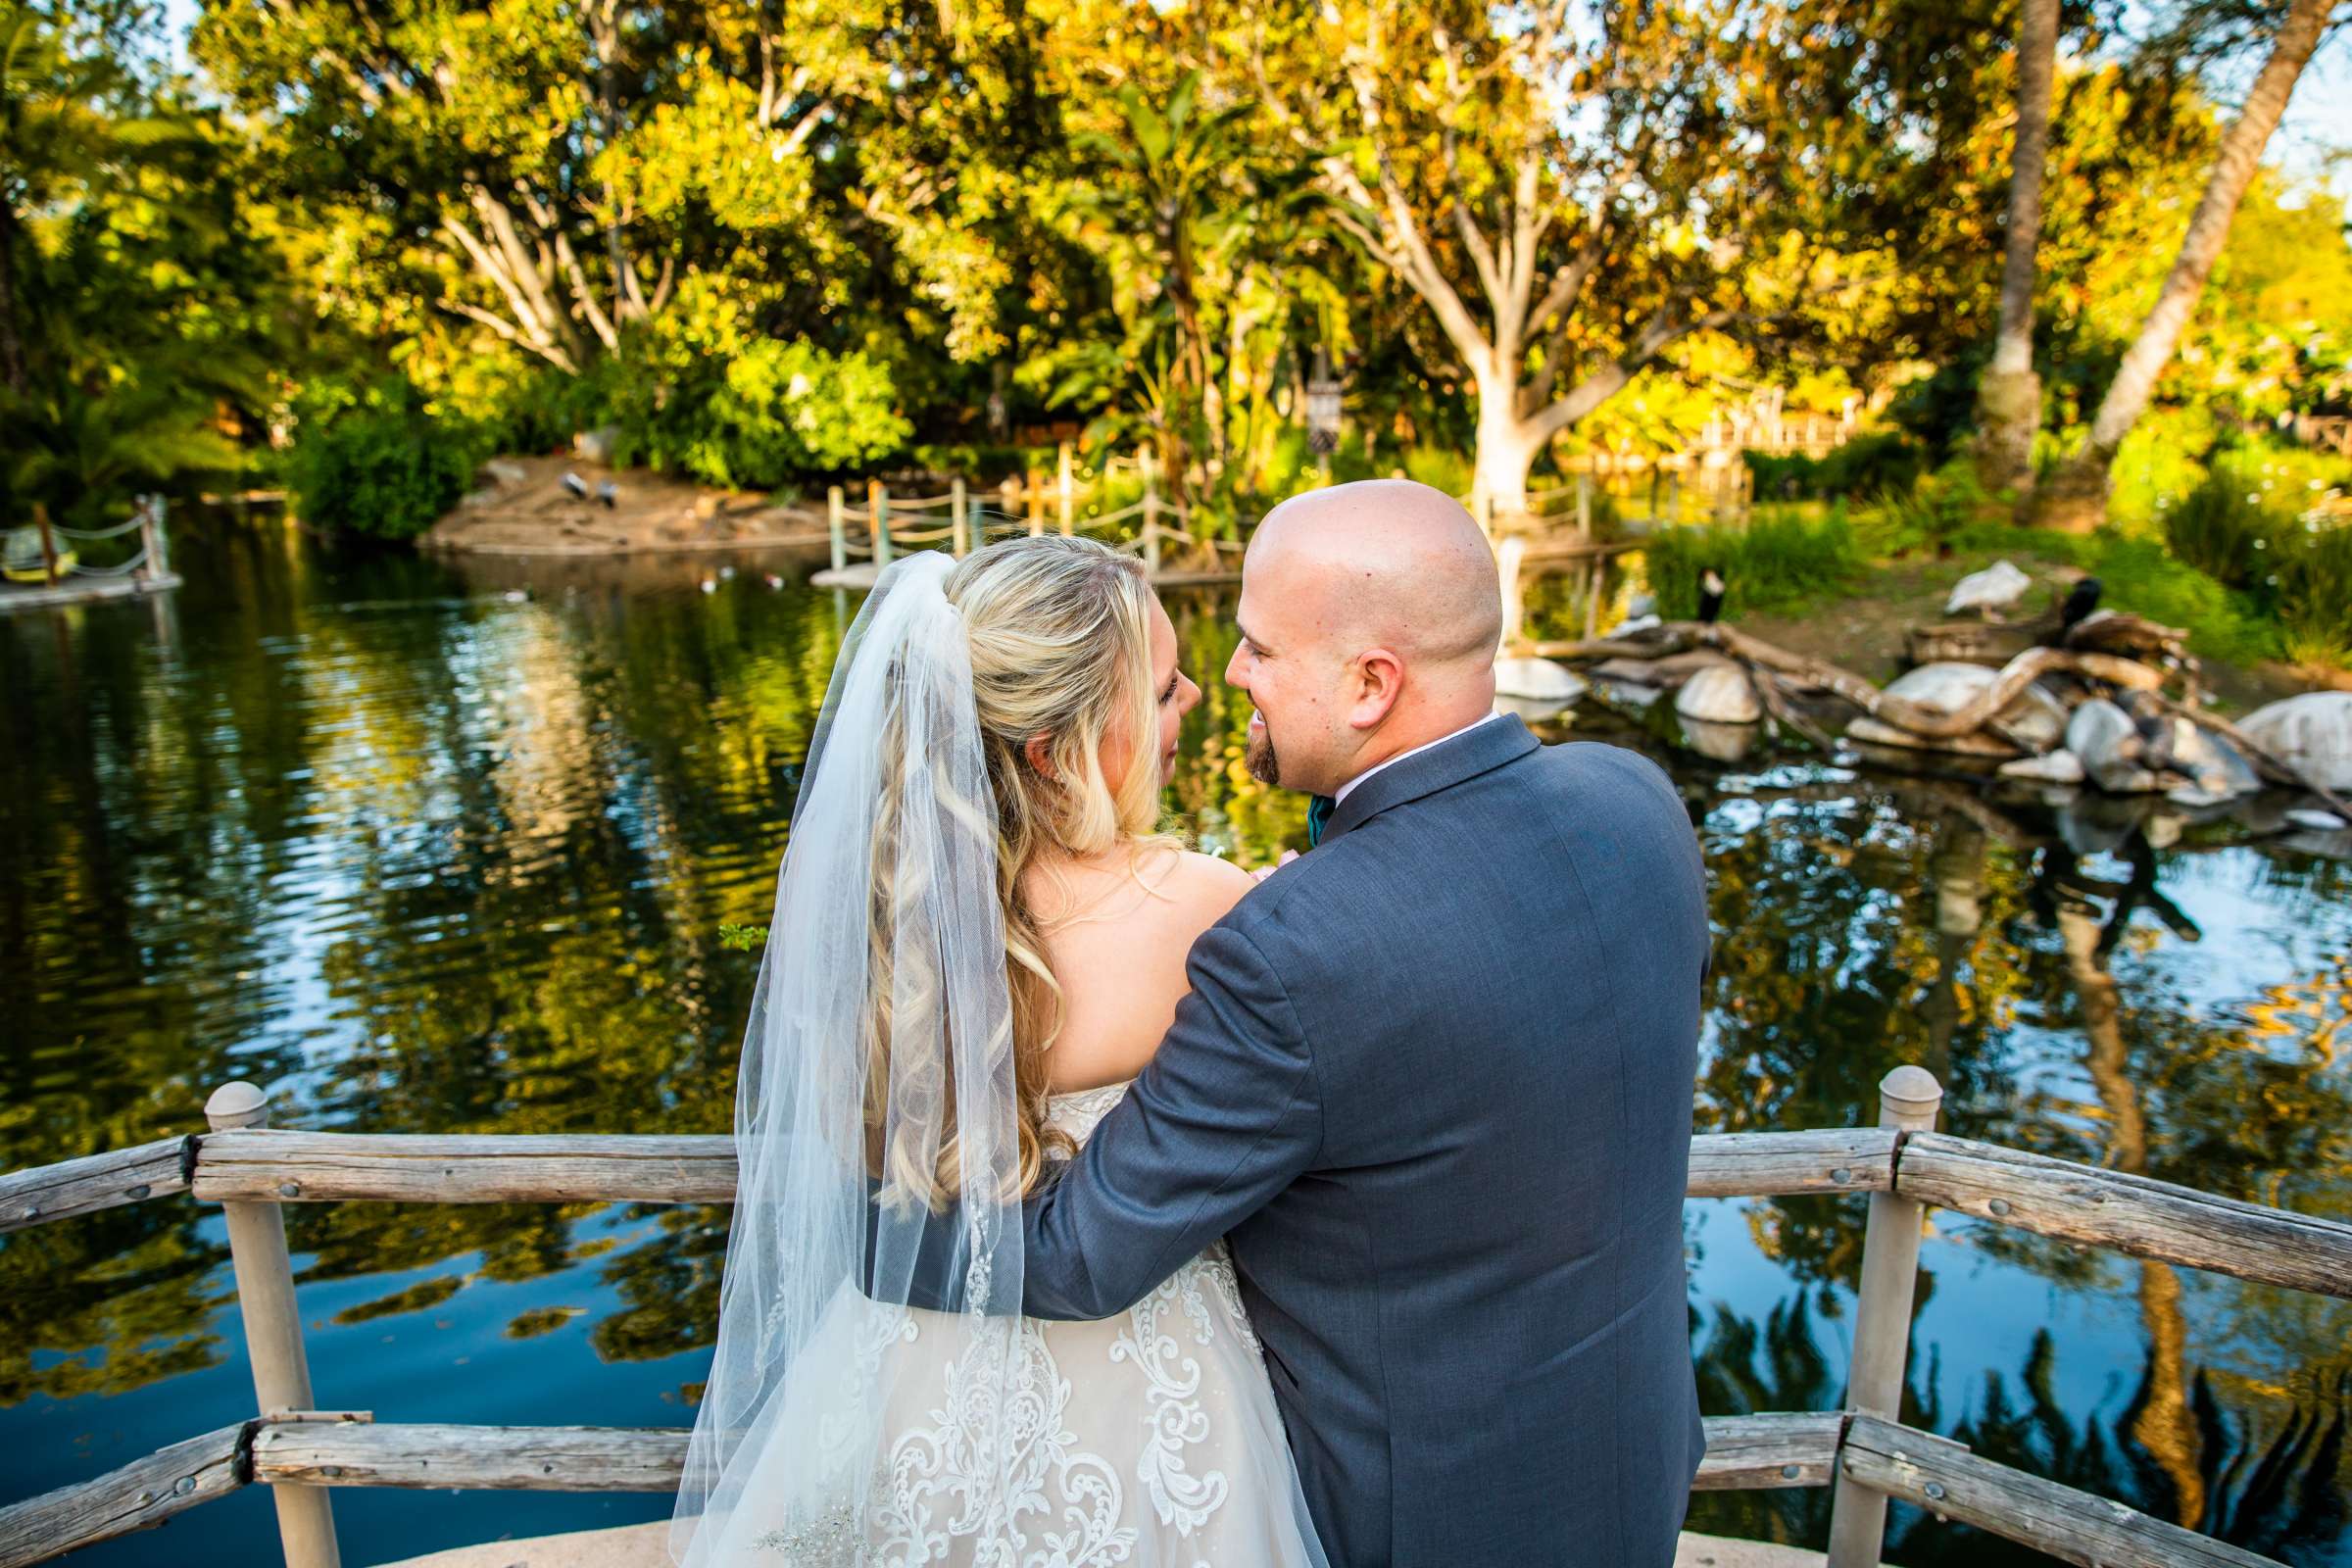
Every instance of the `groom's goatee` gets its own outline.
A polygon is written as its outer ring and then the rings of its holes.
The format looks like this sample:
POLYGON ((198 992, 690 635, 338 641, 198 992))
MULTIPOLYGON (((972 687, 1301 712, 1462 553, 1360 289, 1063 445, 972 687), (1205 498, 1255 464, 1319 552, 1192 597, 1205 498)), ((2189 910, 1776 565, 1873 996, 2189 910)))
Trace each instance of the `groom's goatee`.
POLYGON ((1271 787, 1280 787, 1278 760, 1269 733, 1261 728, 1256 734, 1249 738, 1246 745, 1245 765, 1250 774, 1258 781, 1271 787))

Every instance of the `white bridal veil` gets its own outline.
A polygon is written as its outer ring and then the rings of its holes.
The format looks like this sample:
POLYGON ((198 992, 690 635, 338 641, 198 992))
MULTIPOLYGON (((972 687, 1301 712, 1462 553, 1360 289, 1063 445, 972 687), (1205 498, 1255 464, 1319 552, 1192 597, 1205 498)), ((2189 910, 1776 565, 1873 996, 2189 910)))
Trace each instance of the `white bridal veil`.
POLYGON ((885 569, 842 648, 805 769, 743 1052, 735 1129, 740 1170, 714 1360, 697 1417, 669 1544, 689 1568, 742 1561, 811 1565, 928 1560, 1000 1561, 1023 1427, 1018 1343, 1022 1265, 1011 1015, 997 881, 997 816, 981 746, 963 623, 942 589, 953 561, 924 552, 885 569), (893 1518, 892 1472, 911 1466, 956 1474, 951 1516, 893 1518), (945 1357, 893 1354, 916 1334, 950 1347, 945 1357), (933 1432, 961 1451, 891 1440, 906 1432, 933 1432))

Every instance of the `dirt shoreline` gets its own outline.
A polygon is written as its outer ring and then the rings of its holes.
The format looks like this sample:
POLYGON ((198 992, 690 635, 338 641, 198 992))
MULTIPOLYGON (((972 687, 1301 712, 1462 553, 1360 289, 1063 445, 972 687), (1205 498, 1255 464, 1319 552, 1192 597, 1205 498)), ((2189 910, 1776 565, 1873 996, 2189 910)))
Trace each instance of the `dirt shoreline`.
MULTIPOLYGON (((1822 596, 1793 612, 1737 616, 1739 629, 1796 654, 1826 660, 1884 687, 1907 666, 1909 630, 1945 621, 1944 605, 1951 588, 1962 576, 2009 558, 2034 580, 2016 618, 2024 619, 2063 595, 2081 574, 2018 557, 1979 551, 1944 561, 1894 562, 1883 564, 1858 591, 1822 596)), ((2225 710, 2241 711, 2307 691, 2328 688, 2352 690, 2352 671, 2328 671, 2271 662, 2248 667, 2205 660, 2200 662, 2208 687, 2225 710)))
MULTIPOLYGON (((614 469, 579 456, 499 458, 485 465, 484 483, 417 539, 418 548, 444 555, 552 561, 638 557, 689 558, 750 551, 793 551, 795 572, 825 561, 830 532, 822 508, 775 502, 761 495, 724 490, 643 469, 614 469), (577 476, 586 499, 564 486, 565 474, 577 476), (607 483, 612 487, 612 505, 599 499, 607 483)), ((1742 615, 1741 628, 1795 653, 1826 659, 1883 685, 1905 667, 1908 630, 1943 619, 1942 605, 1954 581, 1997 559, 1993 553, 1974 552, 1952 558, 1887 563, 1859 591, 1824 597, 1791 613, 1742 615)), ((2352 689, 2352 671, 2328 671, 2273 663, 2244 668, 2208 662, 2207 678, 2224 707, 2237 711, 2315 688, 2352 689)), ((2035 606, 2063 594, 2077 573, 2027 560, 2034 584, 2027 603, 2035 606)), ((674 574, 691 578, 704 568, 682 564, 674 574)))
POLYGON ((530 557, 574 557, 823 547, 830 537, 823 510, 776 503, 761 495, 724 490, 643 469, 616 469, 575 456, 497 458, 484 465, 483 483, 416 539, 419 548, 436 553, 530 557), (565 487, 565 475, 577 477, 585 496, 565 487))

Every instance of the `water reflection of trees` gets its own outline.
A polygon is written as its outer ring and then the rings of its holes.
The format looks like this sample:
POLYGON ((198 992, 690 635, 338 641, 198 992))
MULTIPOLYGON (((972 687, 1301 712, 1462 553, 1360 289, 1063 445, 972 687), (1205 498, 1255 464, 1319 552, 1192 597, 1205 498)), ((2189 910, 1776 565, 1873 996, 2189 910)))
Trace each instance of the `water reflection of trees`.
MULTIPOLYGON (((262 533, 194 556, 219 611, 162 666, 137 639, 82 622, 57 642, 3 638, 9 684, 66 722, 33 724, 31 704, 12 705, 0 926, 11 958, 60 981, 0 1067, 8 1076, 5 1164, 41 1163, 200 1127, 204 1093, 232 1075, 294 1084, 280 1123, 411 1130, 723 1129, 750 964, 715 948, 720 921, 766 916, 796 769, 821 700, 836 632, 821 595, 764 593, 513 606, 414 559, 336 565, 262 533)), ((218 1250, 201 1244, 192 1212, 172 1205, 122 1210, 12 1238, 0 1250, 9 1350, 0 1356, 0 1398, 124 1389, 210 1363, 218 1250), (41 1351, 104 1349, 61 1362, 41 1351)), ((475 1253, 485 1279, 532 1279, 600 1252, 573 1232, 594 1209, 339 1206, 288 1210, 306 1280, 402 1272, 475 1253)))
MULTIPOLYGON (((2068 1409, 2057 1390, 2058 1346, 2045 1330, 2034 1334, 2014 1378, 1989 1371, 1965 1414, 1954 1415, 1936 1355, 1915 1370, 1902 1417, 1910 1424, 1946 1433, 1981 1455, 2185 1525, 2287 1563, 2328 1561, 2347 1530, 2346 1446, 2352 1408, 2344 1388, 2253 1410, 2226 1405, 2204 1372, 2193 1377, 2188 1407, 2197 1437, 2185 1473, 2163 1441, 2151 1444, 2150 1408, 2165 1400, 2164 1348, 2150 1345, 2138 1382, 2121 1402, 2085 1413, 2068 1409)), ((1835 1408, 1842 1398, 1844 1368, 1824 1354, 1807 1296, 1776 1302, 1761 1318, 1743 1316, 1723 1302, 1692 1322, 1702 1407, 1712 1414, 1835 1408)), ((1817 1547, 1827 1536, 1829 1489, 1694 1494, 1689 1524, 1696 1530, 1817 1547)), ((1913 1565, 2038 1564, 2048 1560, 2027 1548, 1898 1506, 1891 1521, 1888 1560, 1913 1565)))
MULTIPOLYGON (((2343 948, 2309 981, 2272 988, 2242 1009, 2208 1017, 2184 995, 2156 955, 2206 936, 2163 887, 2221 840, 2194 834, 2163 852, 2132 828, 2093 834, 2041 810, 2002 810, 1931 784, 1861 788, 1843 779, 1816 779, 1733 793, 1705 805, 1719 947, 1712 1034, 1700 1086, 1701 1112, 1732 1128, 1866 1120, 1877 1077, 1899 1060, 1925 1063, 1948 1085, 1947 1125, 1976 1136, 2315 1212, 2344 1212, 2348 1083, 2334 1046, 2352 999, 2343 948), (2119 960, 2135 966, 2129 989, 2113 973, 2119 960)), ((2342 1303, 2226 1281, 2187 1282, 2169 1265, 2088 1253, 1998 1226, 1967 1227, 1975 1249, 2067 1286, 2120 1289, 2136 1306, 2146 1360, 2133 1397, 2112 1420, 2068 1426, 2047 1379, 2053 1345, 2040 1336, 2014 1396, 1996 1375, 1955 1434, 1988 1453, 2282 1557, 2328 1547, 2343 1532, 2344 1436, 2352 1363, 2342 1303)), ((1758 1247, 1800 1279, 1851 1281, 1858 1265, 1859 1209, 1798 1199, 1748 1205, 1758 1247)), ((1719 1322, 1711 1337, 1739 1365, 1765 1359, 1790 1394, 1809 1394, 1810 1361, 1779 1312, 1761 1335, 1719 1322)), ((2271 912, 2288 928, 2328 916, 2326 897, 2295 896, 2330 881, 2300 868, 2264 882, 2271 912)), ((1745 1504, 1747 1526, 1794 1540, 1820 1525, 1801 1499, 1745 1504)), ((1982 1559, 1984 1544, 1920 1532, 1902 1537, 1902 1560, 1982 1559)), ((1717 1377, 1714 1395, 1730 1409, 1756 1408, 1738 1378, 1717 1377)), ((1937 1401, 1913 1392, 1931 1425, 1937 1401)))

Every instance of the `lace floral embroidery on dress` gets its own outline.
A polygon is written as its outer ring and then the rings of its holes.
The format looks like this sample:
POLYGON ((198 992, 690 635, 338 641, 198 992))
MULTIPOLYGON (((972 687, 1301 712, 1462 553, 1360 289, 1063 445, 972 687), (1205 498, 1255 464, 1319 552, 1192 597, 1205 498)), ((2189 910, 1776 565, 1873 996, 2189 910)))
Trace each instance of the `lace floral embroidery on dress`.
POLYGON ((1071 1391, 1036 1324, 1022 1320, 947 1371, 947 1401, 930 1413, 933 1427, 902 1434, 891 1449, 888 1496, 876 1502, 873 1525, 883 1562, 915 1564, 951 1558, 956 1539, 1003 1542, 1012 1555, 990 1553, 983 1561, 1055 1568, 1105 1568, 1128 1560, 1138 1538, 1135 1529, 1120 1527, 1124 1494, 1113 1467, 1095 1454, 1072 1451, 1078 1439, 1065 1422, 1071 1391), (1014 1470, 1004 1479, 1006 1518, 972 1517, 971 1498, 998 1493, 978 1472, 983 1454, 1010 1454, 1014 1470), (999 1379, 1011 1378, 1001 1417, 1009 1430, 996 1430, 999 1379), (1061 1534, 1044 1527, 1031 1536, 1031 1522, 1047 1528, 1057 1519, 1068 1526, 1061 1534))
MULTIPOLYGON (((1216 1538, 1211 1524, 1233 1498, 1235 1482, 1222 1468, 1200 1471, 1195 1462, 1213 1432, 1204 1366, 1224 1355, 1218 1336, 1258 1359, 1228 1254, 1219 1242, 1115 1320, 1114 1336, 1054 1340, 1054 1331, 1079 1328, 1028 1319, 996 1320, 1003 1333, 978 1332, 935 1376, 920 1421, 893 1435, 867 1487, 862 1525, 848 1504, 793 1531, 771 1531, 754 1543, 792 1568, 909 1568, 928 1563, 971 1563, 976 1568, 1117 1568, 1134 1562, 1150 1523, 1205 1550, 1216 1538), (1129 1366, 1144 1380, 1140 1401, 1122 1393, 1111 1406, 1125 1431, 1074 1429, 1102 1423, 1101 1412, 1072 1421, 1073 1384, 1062 1366, 1076 1344, 1108 1362, 1068 1366, 1090 1388, 1129 1366), (1129 1513, 1129 1479, 1152 1514, 1129 1513), (1010 1466, 1005 1476, 980 1474, 992 1458, 1010 1466)), ((872 1378, 884 1357, 928 1342, 929 1314, 883 1307, 861 1323, 853 1353, 856 1377, 872 1378)), ((1082 1144, 1126 1094, 1121 1084, 1053 1098, 1048 1110, 1053 1124, 1082 1144)))
POLYGON ((1111 1361, 1130 1361, 1146 1376, 1145 1443, 1138 1471, 1161 1523, 1187 1536, 1203 1526, 1228 1495, 1228 1479, 1217 1470, 1196 1478, 1186 1464, 1186 1447, 1207 1440, 1209 1421, 1200 1399, 1201 1375, 1199 1358, 1185 1354, 1178 1336, 1161 1326, 1170 1306, 1180 1306, 1191 1323, 1194 1345, 1206 1348, 1214 1334, 1208 1307, 1198 1287, 1201 1264, 1190 1263, 1128 1311, 1129 1327, 1111 1346, 1111 1361))
POLYGON ((1093 1089, 1053 1096, 1049 1100, 1048 1118, 1051 1124, 1079 1144, 1083 1144, 1115 1106, 1124 1099, 1131 1084, 1123 1082, 1093 1089))

